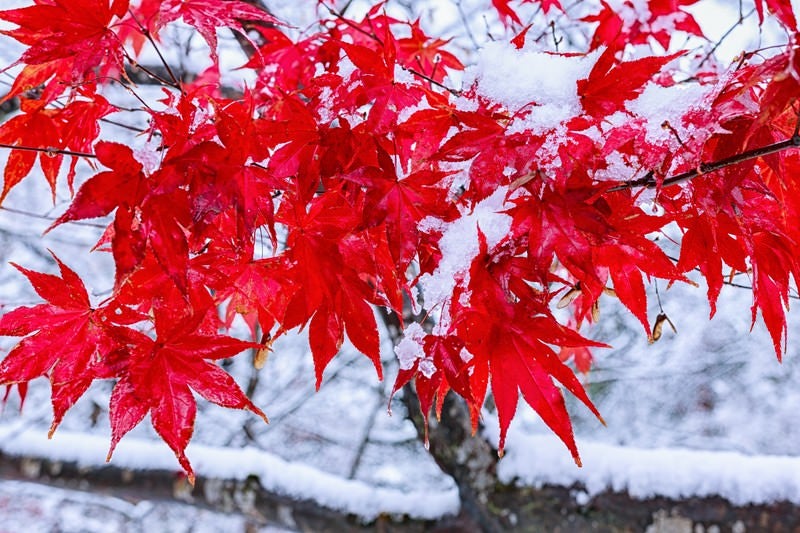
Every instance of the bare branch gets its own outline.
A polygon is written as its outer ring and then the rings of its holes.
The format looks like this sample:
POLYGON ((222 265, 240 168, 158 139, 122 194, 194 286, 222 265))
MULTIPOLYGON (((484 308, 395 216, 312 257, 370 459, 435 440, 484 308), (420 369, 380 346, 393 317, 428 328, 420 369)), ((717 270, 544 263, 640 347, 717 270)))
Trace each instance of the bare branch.
POLYGON ((678 174, 664 179, 660 184, 651 172, 639 179, 624 182, 609 189, 608 192, 615 192, 640 187, 648 188, 665 187, 685 182, 697 177, 740 163, 789 149, 800 147, 800 135, 794 135, 790 139, 747 151, 710 163, 701 163, 696 169, 678 174))
POLYGON ((9 149, 44 153, 49 156, 64 155, 76 157, 96 158, 95 154, 86 153, 51 147, 34 147, 22 146, 0 143, 0 148, 5 148, 9 149))

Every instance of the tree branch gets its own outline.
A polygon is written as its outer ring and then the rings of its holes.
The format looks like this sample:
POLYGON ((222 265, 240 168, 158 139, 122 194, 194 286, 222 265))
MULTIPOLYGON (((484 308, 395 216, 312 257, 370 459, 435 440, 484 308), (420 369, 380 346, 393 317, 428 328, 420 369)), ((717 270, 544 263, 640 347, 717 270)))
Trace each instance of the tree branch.
POLYGON ((655 178, 652 171, 642 178, 624 182, 609 189, 608 192, 613 192, 631 189, 636 187, 655 188, 659 186, 665 187, 685 182, 697 177, 740 163, 793 148, 800 148, 800 135, 794 135, 790 139, 750 150, 710 163, 701 163, 698 168, 666 178, 660 184, 655 178))
POLYGON ((0 148, 44 153, 44 154, 52 156, 57 155, 64 155, 76 157, 95 158, 97 157, 93 154, 73 151, 69 150, 50 147, 36 147, 20 146, 2 143, 0 143, 0 148))
MULTIPOLYGON (((429 420, 430 426, 427 430, 417 394, 409 382, 403 389, 401 399, 407 411, 407 415, 414 425, 419 439, 423 441, 427 432, 430 454, 441 470, 452 478, 458 486, 462 509, 461 518, 469 521, 469 530, 493 532, 502 530, 496 508, 491 505, 492 494, 500 483, 496 473, 498 458, 497 452, 486 439, 473 434, 469 410, 464 400, 451 393, 445 397, 440 421, 433 417, 429 420)), ((383 310, 379 313, 392 339, 396 345, 402 335, 401 323, 396 313, 383 310)), ((406 303, 404 322, 407 323, 414 318, 410 311, 410 306, 406 303)))

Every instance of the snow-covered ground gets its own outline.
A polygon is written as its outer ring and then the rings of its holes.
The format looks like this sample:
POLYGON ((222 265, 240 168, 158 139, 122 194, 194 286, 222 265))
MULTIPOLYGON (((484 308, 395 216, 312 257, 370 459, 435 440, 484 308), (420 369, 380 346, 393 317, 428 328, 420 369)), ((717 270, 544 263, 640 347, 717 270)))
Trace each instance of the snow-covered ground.
MULTIPOLYGON (((604 489, 627 490, 634 496, 682 496, 718 494, 740 504, 786 500, 800 504, 800 316, 795 309, 789 316, 789 349, 782 364, 777 363, 767 334, 759 325, 750 333, 750 295, 747 290, 726 287, 712 322, 703 290, 684 286, 661 287, 660 299, 679 333, 666 332, 661 341, 649 346, 639 324, 610 299, 602 304, 600 325, 586 333, 615 347, 596 352, 596 366, 586 380, 588 390, 607 422, 606 428, 576 402, 571 408, 584 467, 578 470, 566 450, 523 405, 510 433, 500 471, 503 480, 528 484, 582 482, 589 496, 604 489)), ((378 384, 371 364, 348 345, 327 371, 322 389, 314 393, 312 360, 302 333, 278 340, 265 368, 258 373, 245 356, 234 360, 227 369, 244 385, 255 381, 254 401, 272 420, 269 426, 247 413, 225 410, 201 402, 194 439, 187 452, 199 475, 240 478, 256 473, 267 489, 290 496, 299 495, 370 520, 383 512, 431 519, 458 510, 455 484, 439 470, 423 448, 397 399, 387 415, 387 396, 398 366, 389 343, 383 343, 387 380, 378 384)), ((15 481, 0 481, 0 531, 50 531, 57 525, 64 531, 244 530, 246 519, 175 504, 134 503, 15 481), (91 516, 91 522, 76 522, 76 516, 91 516)), ((90 282, 94 297, 101 299, 111 287, 110 260, 97 253, 88 254, 101 230, 90 224, 59 228, 42 238, 41 233, 67 204, 68 192, 61 190, 54 208, 43 179, 33 176, 6 201, 26 213, 0 210, 0 305, 8 308, 38 301, 34 293, 9 261, 44 271, 53 271, 48 247, 90 282)), ((13 395, 0 417, 0 453, 37 455, 89 465, 104 465, 109 437, 107 414, 110 384, 97 384, 67 415, 52 442, 45 438, 52 417, 46 381, 33 383, 22 413, 13 395)), ((173 456, 145 421, 122 441, 112 464, 132 468, 178 468, 173 456)), ((0 41, 0 68, 15 58, 19 50, 5 40, 0 41)), ((440 7, 439 24, 459 25, 458 12, 440 7)), ((290 13, 296 2, 275 2, 278 14, 290 13)), ((107 131, 138 147, 145 141, 124 136, 125 131, 107 131)), ((743 36, 725 41, 732 50, 748 40, 743 36)), ((121 104, 126 95, 111 92, 108 97, 121 104)), ((92 171, 81 163, 79 181, 92 171)), ((485 413, 488 428, 494 427, 491 413, 485 413)), ((0 149, 0 168, 8 154, 0 149)))
POLYGON ((116 533, 120 532, 133 533, 215 533, 224 532, 286 533, 290 530, 274 526, 260 526, 253 520, 241 515, 216 512, 191 505, 159 500, 140 500, 134 503, 120 498, 15 480, 0 480, 0 531, 7 533, 25 532, 30 533, 116 533))

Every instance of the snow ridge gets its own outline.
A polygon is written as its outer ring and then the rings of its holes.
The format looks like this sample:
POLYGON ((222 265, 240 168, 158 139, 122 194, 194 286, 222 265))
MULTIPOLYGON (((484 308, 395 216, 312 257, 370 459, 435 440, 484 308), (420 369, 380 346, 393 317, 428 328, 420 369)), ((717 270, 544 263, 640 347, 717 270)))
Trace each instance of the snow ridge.
POLYGON ((674 499, 719 496, 736 505, 761 504, 783 501, 800 504, 800 457, 786 456, 750 456, 735 452, 721 452, 671 448, 646 449, 589 442, 578 442, 584 467, 577 468, 559 440, 553 435, 525 435, 518 431, 513 437, 509 436, 504 459, 498 465, 498 475, 503 482, 529 486, 555 485, 566 486, 581 484, 590 497, 607 490, 627 493, 634 498, 643 499, 661 496, 674 499))
MULTIPOLYGON (((428 520, 459 512, 459 493, 455 485, 447 491, 407 491, 378 487, 356 480, 347 479, 327 473, 307 465, 286 461, 275 455, 252 447, 237 449, 190 444, 186 450, 197 475, 212 478, 242 480, 255 475, 265 490, 299 500, 311 500, 322 506, 358 516, 365 521, 372 521, 382 514, 407 515, 412 518, 428 520)), ((74 462, 80 466, 103 467, 108 448, 108 437, 59 430, 51 440, 47 440, 47 432, 39 429, 25 428, 22 423, 0 424, 0 451, 8 455, 46 458, 57 461, 74 462)), ((131 438, 125 438, 117 447, 112 460, 113 466, 138 470, 178 470, 178 465, 172 453, 162 442, 131 438)))

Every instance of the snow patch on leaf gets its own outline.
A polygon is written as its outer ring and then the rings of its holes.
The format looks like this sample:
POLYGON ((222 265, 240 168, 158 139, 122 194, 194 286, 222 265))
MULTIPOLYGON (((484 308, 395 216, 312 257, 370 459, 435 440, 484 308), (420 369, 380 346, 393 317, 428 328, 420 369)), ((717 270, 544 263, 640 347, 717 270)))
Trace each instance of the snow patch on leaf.
POLYGON ((507 191, 503 188, 499 188, 490 196, 476 205, 472 213, 464 213, 462 217, 448 225, 439 243, 442 258, 434 274, 425 274, 420 279, 426 303, 431 308, 450 299, 459 280, 468 274, 472 260, 479 254, 478 229, 484 233, 488 247, 492 248, 509 232, 512 220, 510 216, 502 212, 507 191))
POLYGON ((479 55, 476 66, 471 70, 477 83, 477 94, 501 104, 511 111, 517 111, 528 105, 533 105, 532 111, 526 121, 529 129, 536 131, 546 131, 580 114, 581 105, 577 90, 577 81, 588 77, 598 54, 590 54, 585 56, 563 55, 516 48, 512 43, 495 42, 486 45, 479 55))
POLYGON ((426 334, 419 323, 413 322, 406 327, 403 338, 394 349, 399 361, 401 369, 406 370, 413 368, 415 361, 425 356, 423 345, 423 341, 426 334))
POLYGON ((644 88, 638 98, 627 102, 626 107, 630 112, 643 117, 659 117, 662 121, 654 120, 645 121, 646 129, 646 138, 649 143, 655 144, 671 140, 675 141, 674 133, 667 128, 662 126, 665 122, 682 134, 681 120, 690 110, 700 108, 705 102, 705 98, 708 93, 708 88, 698 84, 682 84, 670 87, 666 87, 650 82, 644 88))

